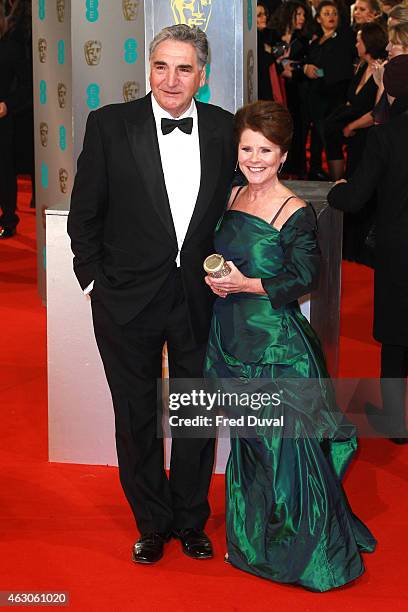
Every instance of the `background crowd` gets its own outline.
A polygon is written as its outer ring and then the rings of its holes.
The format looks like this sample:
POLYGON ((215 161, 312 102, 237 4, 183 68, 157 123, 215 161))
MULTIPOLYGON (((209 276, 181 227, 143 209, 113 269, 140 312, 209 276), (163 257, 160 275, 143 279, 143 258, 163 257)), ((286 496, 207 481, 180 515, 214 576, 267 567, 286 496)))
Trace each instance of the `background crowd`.
MULTIPOLYGON (((284 178, 318 180, 337 180, 350 177, 356 170, 361 159, 369 130, 408 109, 408 97, 403 94, 397 99, 385 94, 382 80, 385 65, 398 56, 408 54, 408 6, 406 2, 399 3, 395 0, 358 0, 351 5, 343 0, 304 0, 290 0, 284 3, 262 0, 257 5, 258 51, 258 99, 273 99, 286 105, 292 115, 295 127, 293 140, 283 172, 284 178)), ((371 265, 375 231, 374 222, 375 206, 372 202, 356 215, 345 215, 343 256, 347 259, 371 265)), ((407 64, 400 62, 401 79, 408 81, 407 64)))

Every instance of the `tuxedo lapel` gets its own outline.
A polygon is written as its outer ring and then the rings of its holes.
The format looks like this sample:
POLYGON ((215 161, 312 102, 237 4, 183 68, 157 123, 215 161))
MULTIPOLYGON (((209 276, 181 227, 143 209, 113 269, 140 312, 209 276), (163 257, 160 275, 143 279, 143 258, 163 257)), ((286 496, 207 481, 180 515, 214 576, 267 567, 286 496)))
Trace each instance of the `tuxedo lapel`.
POLYGON ((161 221, 168 232, 170 237, 177 242, 175 230, 170 208, 162 167, 155 123, 149 93, 135 109, 135 116, 125 120, 127 134, 132 152, 141 177, 143 181, 151 203, 155 208, 161 221))
POLYGON ((201 221, 205 214, 212 199, 218 180, 220 170, 221 158, 221 143, 217 133, 216 125, 204 105, 196 102, 198 117, 199 140, 201 167, 201 177, 199 190, 194 210, 190 222, 184 242, 185 243, 199 226, 201 221))

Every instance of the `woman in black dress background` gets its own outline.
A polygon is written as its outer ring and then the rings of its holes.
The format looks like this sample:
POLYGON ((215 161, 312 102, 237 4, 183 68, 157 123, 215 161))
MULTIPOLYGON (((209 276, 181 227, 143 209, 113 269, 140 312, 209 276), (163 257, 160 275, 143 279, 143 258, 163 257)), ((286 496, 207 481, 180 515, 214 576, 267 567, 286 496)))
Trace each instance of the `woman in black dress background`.
POLYGON ((283 174, 288 174, 295 178, 306 178, 306 144, 309 121, 307 110, 307 80, 303 73, 303 68, 308 53, 311 36, 312 24, 311 12, 308 6, 298 0, 288 0, 275 13, 272 20, 273 49, 285 51, 277 58, 278 70, 285 80, 285 87, 287 106, 292 116, 294 127, 292 142, 286 162, 283 169, 283 174))
POLYGON ((347 176, 354 172, 364 150, 367 133, 367 129, 364 124, 360 126, 359 119, 372 110, 375 103, 378 87, 373 77, 373 66, 377 60, 383 61, 386 57, 387 35, 384 29, 376 22, 363 24, 357 35, 356 47, 360 61, 353 79, 350 83, 347 94, 347 102, 339 106, 325 121, 325 130, 326 152, 330 174, 333 181, 344 177, 345 170, 344 166, 343 145, 347 143, 347 176))
POLYGON ((323 0, 317 10, 316 20, 321 28, 321 35, 314 40, 310 46, 306 63, 304 67, 304 73, 308 79, 308 104, 310 116, 312 123, 309 180, 321 180, 323 176, 322 167, 322 153, 324 145, 324 121, 338 106, 345 103, 349 84, 353 76, 353 65, 355 54, 355 36, 350 27, 339 27, 339 16, 337 5, 329 0, 323 0))

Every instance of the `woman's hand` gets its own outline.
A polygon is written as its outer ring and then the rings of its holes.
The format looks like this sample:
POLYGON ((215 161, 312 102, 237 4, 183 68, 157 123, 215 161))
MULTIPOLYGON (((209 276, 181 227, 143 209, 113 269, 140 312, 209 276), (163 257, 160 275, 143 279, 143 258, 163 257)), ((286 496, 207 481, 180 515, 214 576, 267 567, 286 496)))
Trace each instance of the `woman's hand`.
POLYGON ((282 77, 291 79, 292 78, 293 68, 292 61, 289 60, 288 62, 284 64, 284 69, 281 74, 282 77))
POLYGON ((353 137, 355 134, 356 133, 351 126, 353 125, 351 124, 347 124, 343 129, 343 134, 345 138, 353 137))
POLYGON ((319 68, 312 64, 305 64, 303 69, 306 76, 311 79, 315 79, 319 78, 319 74, 316 72, 320 69, 319 68))
POLYGON ((213 292, 218 296, 224 298, 231 293, 237 293, 249 291, 249 279, 241 273, 239 269, 231 261, 227 261, 228 264, 232 271, 227 276, 219 278, 215 278, 208 275, 205 277, 205 281, 210 287, 213 292))
POLYGON ((387 61, 376 60, 371 64, 373 78, 377 86, 378 87, 382 86, 383 80, 384 69, 387 62, 387 61))
POLYGON ((0 102, 0 118, 2 118, 6 116, 8 111, 7 106, 5 102, 0 102))

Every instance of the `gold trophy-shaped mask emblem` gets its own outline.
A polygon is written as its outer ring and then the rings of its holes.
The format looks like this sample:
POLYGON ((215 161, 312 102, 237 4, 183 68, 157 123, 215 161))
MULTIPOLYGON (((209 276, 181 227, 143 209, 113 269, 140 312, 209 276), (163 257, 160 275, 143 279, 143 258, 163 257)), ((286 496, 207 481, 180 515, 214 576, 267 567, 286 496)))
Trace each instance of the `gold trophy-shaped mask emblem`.
POLYGON ((67 88, 65 84, 63 83, 58 83, 57 89, 58 101, 59 107, 62 109, 66 107, 66 102, 67 88))
POLYGON ((89 40, 85 42, 84 47, 85 58, 88 65, 91 66, 95 66, 99 65, 101 59, 101 55, 102 45, 100 41, 96 40, 89 40))
POLYGON ((139 97, 140 86, 138 82, 134 81, 126 81, 123 85, 123 98, 125 102, 129 102, 135 100, 139 97))
POLYGON ((57 18, 60 23, 64 22, 65 14, 65 0, 56 0, 57 18))
POLYGON ((40 140, 41 144, 43 147, 47 147, 48 143, 48 130, 49 132, 48 124, 45 122, 41 122, 40 125, 40 140))
POLYGON ((60 167, 59 172, 59 181, 60 189, 61 193, 66 194, 68 189, 68 173, 66 169, 60 167))
POLYGON ((127 21, 133 21, 137 19, 138 12, 140 0, 122 0, 122 8, 124 19, 127 21))
POLYGON ((175 24, 186 24, 191 27, 196 26, 206 32, 211 16, 213 2, 217 0, 170 0, 171 8, 173 13, 175 24))
POLYGON ((47 58, 47 43, 46 39, 42 38, 41 37, 38 41, 38 47, 39 59, 40 63, 45 63, 47 58))
POLYGON ((248 103, 254 102, 254 67, 255 63, 253 51, 250 49, 247 54, 247 89, 248 103))

